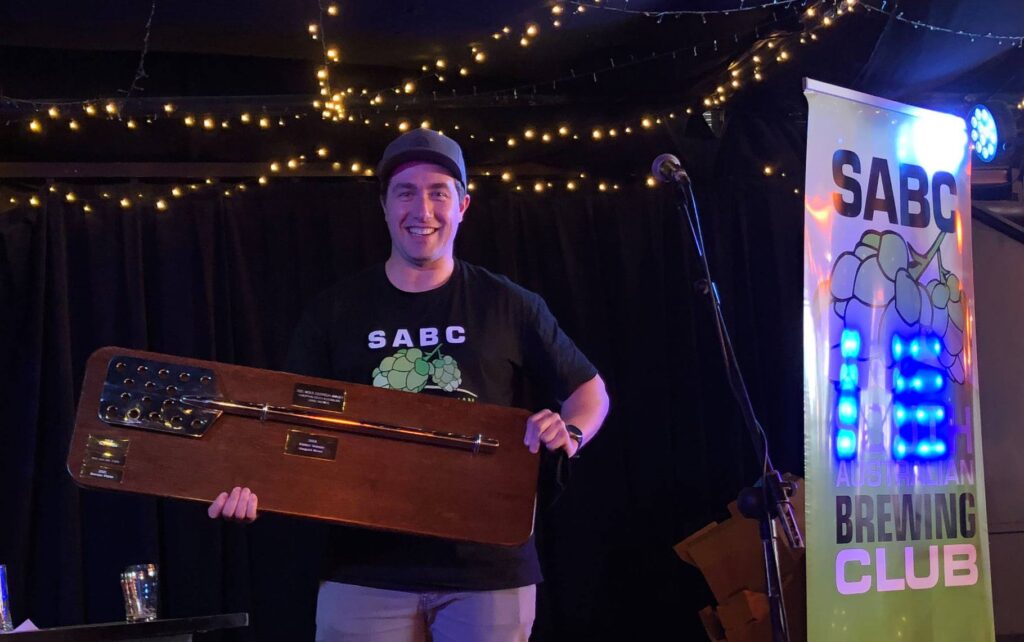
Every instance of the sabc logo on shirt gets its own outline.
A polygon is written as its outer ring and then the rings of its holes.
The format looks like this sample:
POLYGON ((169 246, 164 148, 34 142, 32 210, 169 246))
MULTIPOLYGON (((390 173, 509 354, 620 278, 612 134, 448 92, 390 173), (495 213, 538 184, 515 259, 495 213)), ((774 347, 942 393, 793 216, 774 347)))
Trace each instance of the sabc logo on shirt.
POLYGON ((374 387, 399 390, 417 393, 425 388, 438 389, 447 392, 457 392, 462 382, 462 375, 457 362, 451 356, 441 354, 442 343, 427 355, 419 348, 400 349, 390 356, 384 358, 372 373, 374 387), (428 386, 431 381, 434 385, 428 386))

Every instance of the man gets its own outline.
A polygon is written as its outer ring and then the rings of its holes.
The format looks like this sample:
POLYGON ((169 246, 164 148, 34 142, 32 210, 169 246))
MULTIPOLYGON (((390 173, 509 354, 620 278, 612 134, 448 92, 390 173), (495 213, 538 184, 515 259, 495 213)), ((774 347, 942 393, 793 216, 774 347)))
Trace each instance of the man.
MULTIPOLYGON (((594 368, 559 327, 542 299, 505 278, 453 258, 453 244, 470 202, 463 153, 455 141, 431 130, 421 129, 401 135, 387 147, 378 168, 382 189, 381 200, 393 248, 387 261, 345 280, 313 302, 294 333, 287 368, 298 373, 415 392, 427 391, 474 401, 511 406, 519 404, 526 383, 538 384, 562 403, 558 412, 546 408, 528 417, 524 433, 524 446, 537 453, 540 446, 572 456, 596 434, 609 409, 604 383, 594 368)), ((522 547, 490 546, 341 527, 332 535, 326 575, 318 596, 317 640, 415 641, 427 639, 428 629, 434 640, 499 641, 527 640, 534 620, 535 584, 542 579, 532 538, 522 547)), ((255 519, 259 499, 247 489, 223 493, 210 505, 209 516, 244 521, 255 519)))

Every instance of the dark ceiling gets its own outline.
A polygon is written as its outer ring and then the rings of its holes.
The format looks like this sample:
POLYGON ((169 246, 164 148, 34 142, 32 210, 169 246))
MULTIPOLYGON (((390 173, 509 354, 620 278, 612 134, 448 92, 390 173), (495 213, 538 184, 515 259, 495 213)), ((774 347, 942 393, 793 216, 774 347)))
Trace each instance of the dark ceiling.
POLYGON ((952 0, 892 2, 872 0, 839 17, 846 2, 781 2, 763 8, 755 1, 586 0, 582 14, 572 2, 516 0, 501 3, 411 0, 338 2, 338 16, 327 15, 328 0, 315 1, 133 2, 52 2, 4 0, 0 5, 0 104, 2 161, 267 161, 307 151, 325 143, 346 148, 347 157, 373 159, 404 118, 414 125, 424 120, 461 138, 474 168, 535 167, 552 173, 590 167, 595 171, 630 173, 640 170, 633 156, 677 145, 682 138, 712 136, 704 120, 716 125, 752 109, 790 120, 804 111, 799 79, 806 76, 917 104, 956 103, 971 93, 1017 101, 1024 95, 1020 42, 946 33, 941 29, 999 35, 1024 34, 1024 15, 1017 0, 976 3, 952 0), (53 103, 63 103, 64 115, 82 109, 75 101, 112 99, 124 101, 115 120, 92 119, 76 134, 48 122, 42 136, 30 133, 26 124, 53 103), (342 58, 330 69, 333 90, 353 88, 345 107, 357 124, 325 124, 312 106, 318 90, 314 73, 323 62, 323 42, 338 46, 342 58), (243 111, 288 118, 286 127, 263 133, 236 122, 243 111), (233 122, 231 130, 183 129, 183 113, 233 122), (724 84, 730 98, 702 120, 703 100, 724 84), (663 119, 642 136, 622 134, 626 125, 638 130, 644 115, 663 119), (155 121, 129 133, 123 124, 132 115, 155 121), (583 140, 558 139, 555 130, 565 123, 583 140), (763 81, 753 81, 754 55, 762 56, 763 81), (165 118, 161 106, 170 99, 179 108, 173 118, 165 118), (526 48, 519 44, 530 24, 539 29, 526 48), (412 94, 392 92, 409 80, 417 86, 412 94), (655 12, 685 10, 711 13, 658 16, 655 12), (740 72, 741 87, 729 87, 731 68, 740 72), (307 30, 315 22, 325 37, 314 41, 307 30), (473 62, 473 46, 486 53, 484 63, 473 62), (145 77, 135 79, 143 47, 145 77), (601 128, 604 141, 592 141, 592 129, 601 128), (538 142, 543 131, 553 135, 550 145, 538 142), (528 128, 536 129, 534 141, 524 138, 528 128), (835 17, 831 27, 821 25, 826 15, 835 17), (788 60, 773 60, 785 48, 788 60), (609 140, 612 127, 620 140, 609 140))

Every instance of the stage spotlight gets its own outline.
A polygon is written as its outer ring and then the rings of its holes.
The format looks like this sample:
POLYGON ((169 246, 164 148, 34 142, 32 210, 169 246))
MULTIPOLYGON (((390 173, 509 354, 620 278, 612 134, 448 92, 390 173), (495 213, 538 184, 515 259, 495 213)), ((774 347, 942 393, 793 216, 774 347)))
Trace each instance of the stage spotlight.
POLYGON ((983 103, 975 103, 970 107, 967 118, 971 143, 976 157, 985 164, 1006 165, 1006 159, 1012 152, 1015 145, 1018 131, 1015 117, 1006 103, 994 100, 983 103))
POLYGON ((1000 141, 998 128, 991 110, 983 104, 978 104, 973 107, 970 114, 970 136, 976 156, 984 162, 989 163, 995 159, 1000 141))

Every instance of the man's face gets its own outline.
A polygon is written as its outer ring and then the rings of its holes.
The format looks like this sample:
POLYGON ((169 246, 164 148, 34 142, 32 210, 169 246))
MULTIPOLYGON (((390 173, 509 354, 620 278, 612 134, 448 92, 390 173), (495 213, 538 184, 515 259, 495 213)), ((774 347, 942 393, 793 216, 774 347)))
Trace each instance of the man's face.
POLYGON ((384 201, 385 216, 392 242, 392 255, 416 267, 428 267, 446 258, 452 258, 454 239, 470 200, 468 195, 459 198, 455 179, 440 166, 428 163, 416 163, 402 167, 391 177, 384 201))

